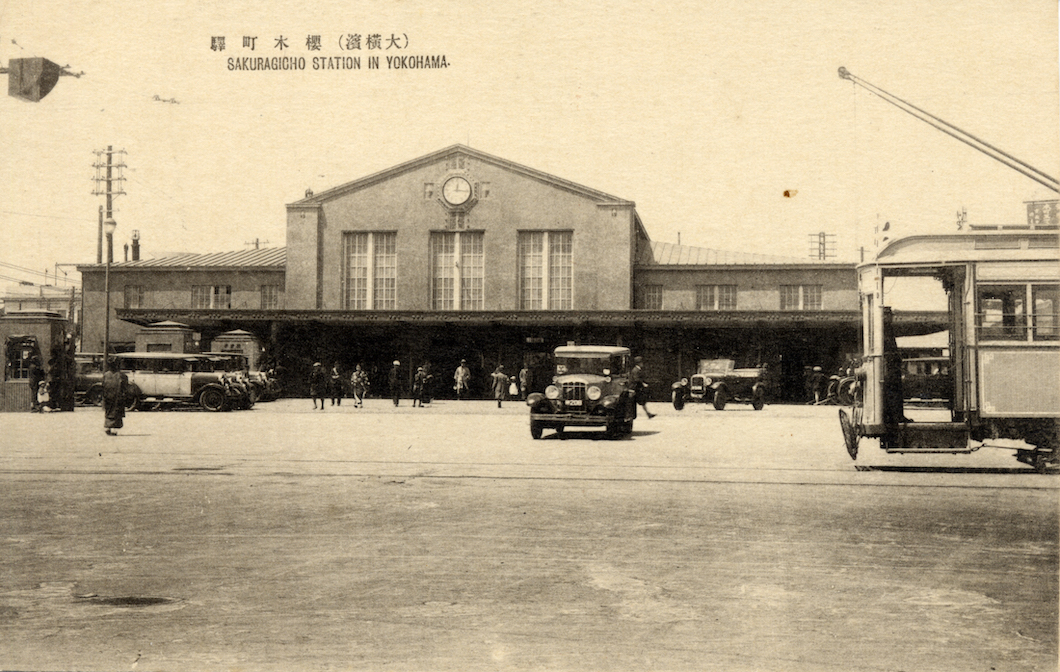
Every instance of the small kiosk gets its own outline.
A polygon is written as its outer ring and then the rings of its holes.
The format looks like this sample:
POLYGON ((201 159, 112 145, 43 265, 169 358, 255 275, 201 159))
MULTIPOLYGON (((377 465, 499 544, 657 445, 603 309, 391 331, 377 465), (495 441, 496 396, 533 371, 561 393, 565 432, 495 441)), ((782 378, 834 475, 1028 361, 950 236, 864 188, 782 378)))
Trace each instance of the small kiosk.
MULTIPOLYGON (((3 345, 4 368, 3 379, 0 383, 0 412, 27 412, 31 410, 35 391, 30 389, 30 365, 33 358, 37 358, 46 374, 58 380, 66 380, 64 361, 68 343, 65 319, 57 312, 41 310, 11 311, 0 317, 0 341, 3 345)), ((53 402, 67 410, 61 398, 53 402)))

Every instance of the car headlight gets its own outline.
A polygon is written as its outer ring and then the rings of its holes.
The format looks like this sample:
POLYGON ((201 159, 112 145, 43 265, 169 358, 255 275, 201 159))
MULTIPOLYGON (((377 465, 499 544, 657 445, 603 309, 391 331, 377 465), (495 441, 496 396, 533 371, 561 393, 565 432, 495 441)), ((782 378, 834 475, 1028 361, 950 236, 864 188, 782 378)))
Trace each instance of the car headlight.
POLYGON ((681 385, 683 386, 687 386, 689 382, 688 378, 682 378, 681 381, 681 385))
POLYGON ((711 385, 713 381, 710 377, 706 377, 703 382, 705 386, 709 386, 711 385))
POLYGON ((559 388, 555 385, 550 385, 545 389, 545 394, 546 398, 552 400, 556 400, 560 398, 561 392, 559 388))
POLYGON ((602 391, 599 387, 594 385, 587 388, 586 393, 587 398, 593 401, 599 400, 602 395, 602 391))

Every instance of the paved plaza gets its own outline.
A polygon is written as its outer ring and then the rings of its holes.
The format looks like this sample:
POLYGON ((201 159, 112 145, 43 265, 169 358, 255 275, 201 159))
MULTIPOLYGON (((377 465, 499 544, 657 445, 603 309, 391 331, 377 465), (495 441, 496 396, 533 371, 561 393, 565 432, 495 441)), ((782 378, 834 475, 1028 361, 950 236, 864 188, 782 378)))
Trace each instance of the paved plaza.
POLYGON ((654 420, 638 419, 632 437, 611 441, 589 430, 531 440, 525 405, 443 401, 421 409, 377 399, 314 411, 309 400, 283 399, 245 411, 214 414, 196 411, 131 413, 119 437, 104 436, 101 410, 0 416, 0 669, 53 670, 923 670, 1055 670, 1057 666, 1058 479, 1018 465, 1008 450, 985 448, 969 456, 887 456, 867 440, 856 464, 845 453, 834 407, 784 406, 674 409, 656 402, 654 420))

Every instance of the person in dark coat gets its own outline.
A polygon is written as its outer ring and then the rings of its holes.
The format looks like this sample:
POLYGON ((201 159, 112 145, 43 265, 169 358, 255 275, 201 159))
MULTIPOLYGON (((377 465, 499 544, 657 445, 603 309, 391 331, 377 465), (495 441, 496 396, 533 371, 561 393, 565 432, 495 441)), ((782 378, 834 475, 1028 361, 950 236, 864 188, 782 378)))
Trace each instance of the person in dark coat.
POLYGON ((40 360, 37 356, 33 356, 29 363, 28 378, 31 401, 31 412, 41 412, 41 405, 39 395, 39 390, 41 382, 45 380, 45 373, 41 364, 40 360))
POLYGON ((392 396, 394 407, 398 406, 401 393, 401 385, 400 362, 401 361, 395 360, 389 373, 388 379, 390 392, 392 396))
POLYGON ((320 403, 319 409, 324 410, 324 403, 328 382, 327 378, 320 362, 315 362, 309 377, 310 396, 313 400, 314 409, 317 408, 318 399, 320 403))
POLYGON ((655 414, 650 412, 647 408, 646 403, 648 399, 648 384, 645 379, 643 364, 643 359, 640 355, 634 358, 634 366, 630 373, 629 379, 629 383, 634 395, 635 403, 641 405, 648 419, 654 418, 655 414))
POLYGON ((123 427, 123 420, 125 413, 125 403, 128 390, 128 376, 119 370, 117 361, 112 359, 108 362, 107 369, 103 376, 102 389, 102 400, 105 417, 104 424, 106 435, 116 436, 116 430, 123 427))
POLYGON ((337 405, 341 406, 341 402, 344 395, 343 376, 341 372, 339 361, 335 363, 330 373, 329 388, 329 392, 331 399, 331 405, 337 405))

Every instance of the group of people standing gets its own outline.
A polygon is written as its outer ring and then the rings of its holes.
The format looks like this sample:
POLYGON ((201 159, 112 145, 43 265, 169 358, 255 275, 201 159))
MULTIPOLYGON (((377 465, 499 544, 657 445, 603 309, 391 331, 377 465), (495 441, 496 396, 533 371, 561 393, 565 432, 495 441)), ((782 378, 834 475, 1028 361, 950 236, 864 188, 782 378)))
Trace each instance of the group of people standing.
MULTIPOLYGON (((329 373, 325 373, 321 362, 315 362, 309 377, 310 396, 313 400, 314 409, 324 410, 325 404, 325 398, 330 398, 331 406, 341 406, 342 400, 346 395, 347 386, 346 379, 338 362, 334 364, 329 373)), ((351 392, 355 408, 362 407, 364 399, 367 395, 370 385, 369 377, 361 364, 357 364, 349 379, 349 388, 351 392)))
MULTIPOLYGON (((320 362, 315 362, 308 378, 310 396, 313 400, 313 408, 323 410, 325 406, 325 400, 330 398, 330 406, 340 406, 349 389, 352 394, 354 407, 362 407, 370 387, 369 376, 363 365, 358 364, 347 381, 337 361, 328 373, 320 362)), ((525 399, 529 389, 530 373, 524 366, 517 376, 509 376, 499 365, 489 377, 488 387, 500 408, 503 401, 514 398, 525 399)), ((412 381, 412 407, 425 407, 434 397, 436 380, 430 363, 417 368, 412 381)), ((453 389, 458 400, 470 399, 472 376, 466 359, 462 359, 453 374, 453 389)), ((405 374, 402 369, 400 360, 394 360, 387 376, 389 393, 394 405, 398 406, 404 393, 405 374)))

